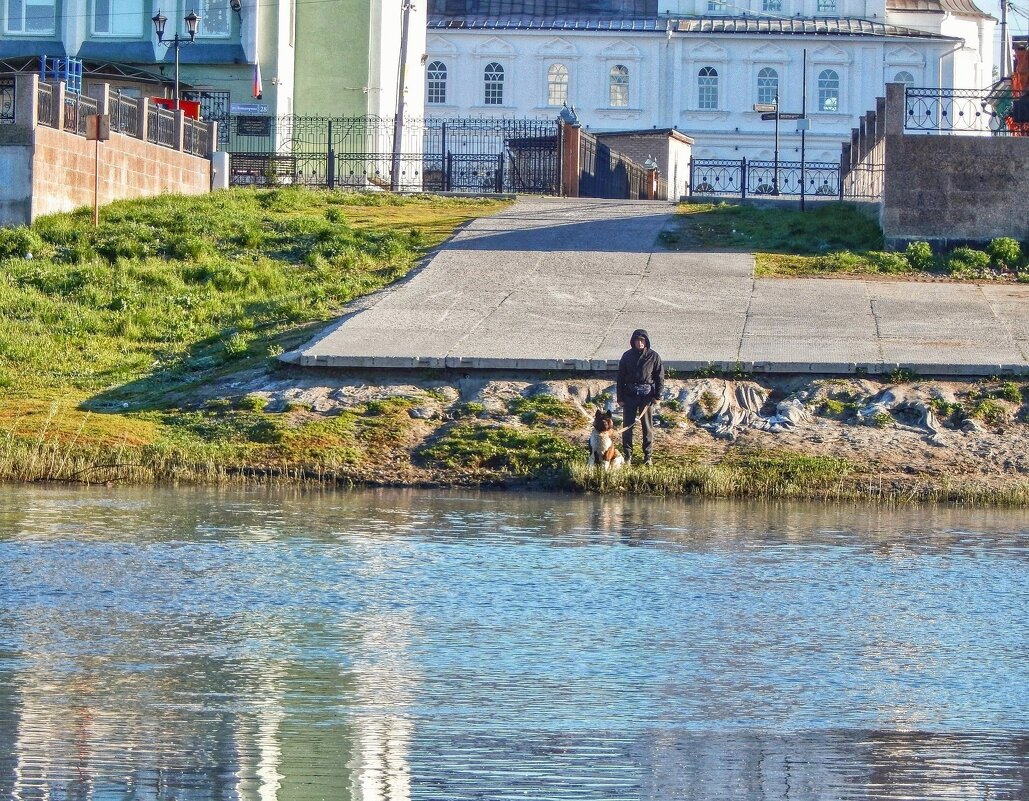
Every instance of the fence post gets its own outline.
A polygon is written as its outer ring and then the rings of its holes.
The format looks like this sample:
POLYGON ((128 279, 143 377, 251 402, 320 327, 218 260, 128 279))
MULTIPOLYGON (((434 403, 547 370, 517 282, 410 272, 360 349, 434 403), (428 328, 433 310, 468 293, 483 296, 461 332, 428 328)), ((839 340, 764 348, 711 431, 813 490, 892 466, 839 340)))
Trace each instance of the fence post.
POLYGON ((503 151, 497 155, 498 160, 495 181, 495 190, 498 194, 503 192, 503 180, 504 158, 503 151))
POLYGON ((693 196, 695 180, 694 171, 694 159, 691 154, 688 165, 688 193, 691 198, 693 196))
POLYGON ((843 171, 842 158, 841 163, 838 169, 838 199, 843 201, 844 195, 844 175, 843 171))
POLYGON ((581 168, 580 161, 581 129, 578 125, 566 122, 563 127, 561 162, 562 172, 561 178, 562 196, 569 197, 579 197, 580 172, 581 168))
POLYGON ((453 154, 449 152, 446 155, 446 161, 444 181, 445 181, 445 191, 452 191, 452 180, 453 158, 453 154))
POLYGON ((218 150, 218 128, 219 124, 217 120, 212 120, 207 123, 208 136, 207 151, 207 155, 210 156, 218 150))
POLYGON ((106 83, 91 86, 87 96, 97 101, 98 107, 97 113, 100 115, 106 115, 110 113, 110 86, 106 83))
POLYGON ((62 80, 56 84, 53 96, 53 101, 56 106, 54 113, 55 124, 56 130, 64 130, 65 109, 66 85, 62 80))
POLYGON ((747 185, 747 168, 746 157, 741 157, 741 199, 746 199, 747 185))
POLYGON ((176 109, 174 112, 173 139, 172 146, 174 150, 182 152, 184 148, 184 144, 185 112, 181 109, 176 109))
POLYGON ((15 75, 15 120, 16 124, 25 126, 34 130, 38 124, 39 115, 38 110, 38 94, 39 76, 34 73, 15 75))
POLYGON ((145 142, 148 140, 149 116, 149 98, 144 96, 137 100, 137 105, 138 125, 136 133, 137 138, 145 142))
POLYGON ((330 189, 335 189, 335 154, 333 146, 332 121, 330 118, 327 125, 328 145, 327 155, 326 174, 327 187, 330 189))

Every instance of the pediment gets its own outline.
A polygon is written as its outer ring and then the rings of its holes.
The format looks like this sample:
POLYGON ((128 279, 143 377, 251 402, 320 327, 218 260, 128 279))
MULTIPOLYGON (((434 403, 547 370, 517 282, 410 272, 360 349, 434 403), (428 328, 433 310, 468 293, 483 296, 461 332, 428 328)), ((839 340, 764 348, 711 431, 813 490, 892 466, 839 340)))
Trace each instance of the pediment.
POLYGON ((808 55, 809 59, 814 62, 819 63, 848 63, 850 59, 846 52, 833 45, 829 44, 819 48, 808 55))
POLYGON ((536 51, 538 55, 543 56, 568 57, 569 58, 577 56, 578 52, 576 47, 568 41, 562 38, 553 38, 542 44, 536 51))
POLYGON ((693 60, 722 61, 727 60, 727 51, 723 48, 709 42, 704 42, 688 51, 688 59, 693 60))
POLYGON ((426 42, 426 51, 430 56, 445 55, 456 55, 459 51, 451 42, 441 37, 435 36, 429 36, 426 42))
POLYGON ((889 50, 886 54, 886 63, 892 65, 909 65, 921 67, 925 65, 925 60, 924 55, 906 46, 900 46, 889 50))
POLYGON ((641 56, 639 49, 626 40, 622 39, 613 43, 601 50, 599 54, 602 59, 619 59, 638 60, 641 56))
POLYGON ((477 46, 473 51, 476 55, 491 56, 516 55, 516 50, 512 45, 499 37, 491 37, 477 46))
POLYGON ((789 61, 786 51, 777 46, 767 44, 758 48, 751 53, 750 58, 753 61, 780 62, 785 62, 789 61))

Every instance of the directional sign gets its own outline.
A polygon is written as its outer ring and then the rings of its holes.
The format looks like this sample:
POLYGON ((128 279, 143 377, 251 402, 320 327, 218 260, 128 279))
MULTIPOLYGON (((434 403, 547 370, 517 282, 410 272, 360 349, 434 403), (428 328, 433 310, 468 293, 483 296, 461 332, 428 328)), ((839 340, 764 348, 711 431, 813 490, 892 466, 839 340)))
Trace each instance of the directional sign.
POLYGON ((799 113, 795 113, 781 112, 777 114, 774 112, 772 113, 765 113, 761 115, 761 119, 765 121, 775 120, 777 115, 780 120, 800 120, 805 119, 804 115, 799 113))
POLYGON ((776 104, 772 103, 758 103, 753 105, 753 111, 758 112, 775 112, 777 108, 776 104))

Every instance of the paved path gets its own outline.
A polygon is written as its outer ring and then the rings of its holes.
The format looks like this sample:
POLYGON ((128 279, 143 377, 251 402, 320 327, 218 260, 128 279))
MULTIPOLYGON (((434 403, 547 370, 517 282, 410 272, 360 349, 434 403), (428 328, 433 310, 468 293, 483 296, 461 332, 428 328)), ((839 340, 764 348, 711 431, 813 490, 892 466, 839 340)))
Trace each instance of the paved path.
POLYGON ((304 347, 283 357, 300 365, 336 367, 396 367, 594 370, 614 369, 633 328, 645 327, 668 366, 687 372, 712 364, 725 370, 738 365, 750 372, 887 373, 901 366, 926 375, 988 375, 1029 371, 1029 285, 977 285, 837 279, 754 279, 752 255, 732 253, 669 253, 654 244, 672 209, 669 203, 533 198, 519 200, 507 212, 470 223, 412 277, 356 304, 347 315, 304 347))

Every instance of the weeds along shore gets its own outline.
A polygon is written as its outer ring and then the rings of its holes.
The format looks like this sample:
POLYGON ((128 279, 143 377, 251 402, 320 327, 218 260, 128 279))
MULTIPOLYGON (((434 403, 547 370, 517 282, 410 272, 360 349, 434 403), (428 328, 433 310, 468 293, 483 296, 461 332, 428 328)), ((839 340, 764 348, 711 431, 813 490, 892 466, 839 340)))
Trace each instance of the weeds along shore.
POLYGON ((684 410, 677 399, 704 377, 679 377, 675 395, 661 407, 654 466, 604 473, 586 468, 584 405, 603 406, 610 398, 610 376, 571 380, 553 376, 472 378, 428 372, 324 375, 285 366, 275 357, 303 342, 354 300, 401 278, 461 224, 504 208, 505 202, 282 189, 232 190, 194 198, 169 196, 107 205, 95 230, 88 210, 42 218, 30 227, 0 229, 0 481, 95 483, 272 483, 338 486, 487 486, 608 493, 1029 505, 1028 383, 1009 380, 942 387, 938 412, 949 428, 946 447, 926 443, 925 432, 901 416, 879 415, 872 426, 858 424, 856 413, 878 390, 870 381, 808 380, 811 386, 768 383, 770 401, 803 390, 811 422, 791 432, 743 430, 725 440, 702 412, 684 410))

